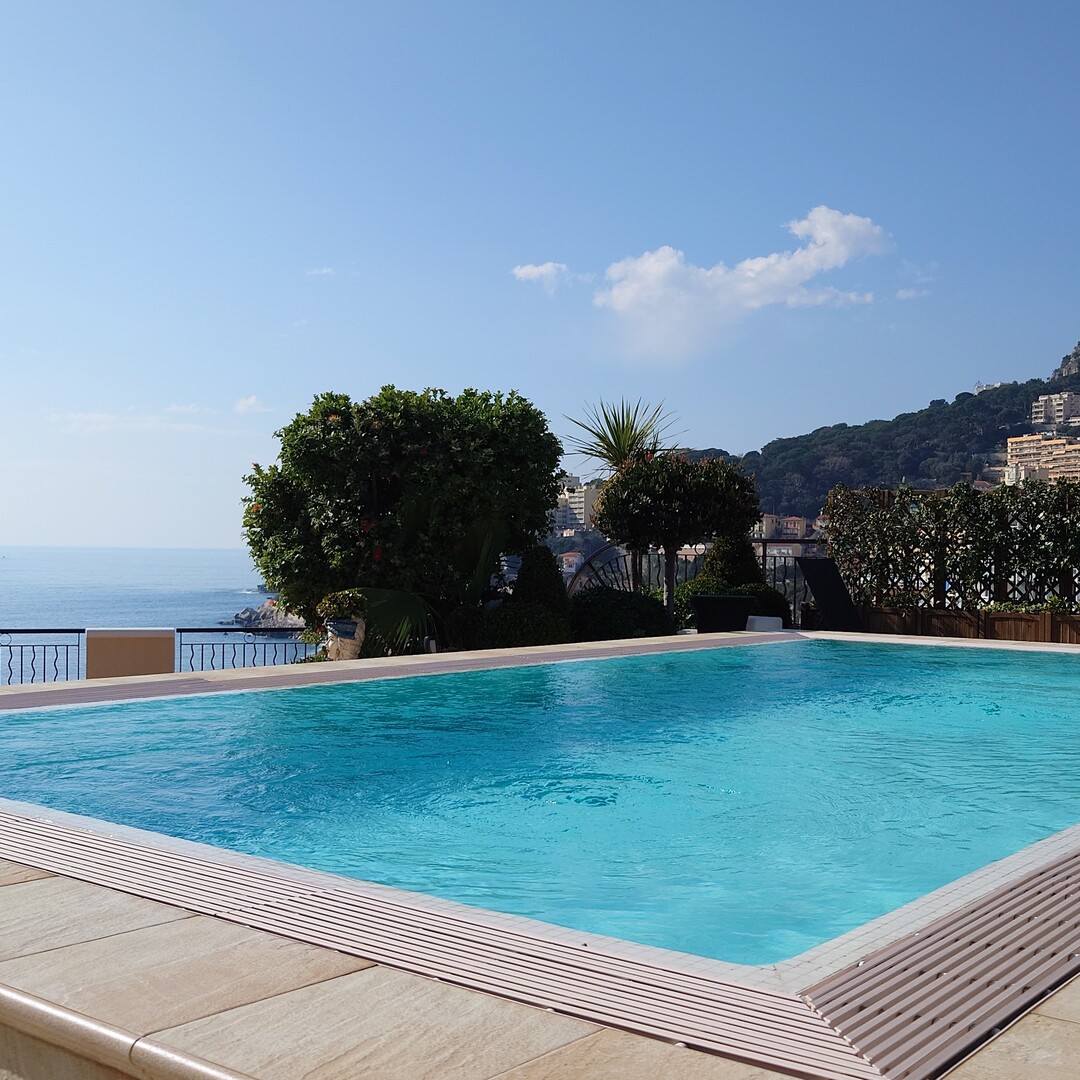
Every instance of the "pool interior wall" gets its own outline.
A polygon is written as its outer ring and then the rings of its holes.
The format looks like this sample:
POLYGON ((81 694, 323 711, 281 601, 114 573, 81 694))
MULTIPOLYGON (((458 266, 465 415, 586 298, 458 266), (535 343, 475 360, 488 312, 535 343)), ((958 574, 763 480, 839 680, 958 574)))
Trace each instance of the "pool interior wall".
MULTIPOLYGON (((789 961, 753 969, 585 935, 395 890, 276 864, 50 810, 7 802, 0 805, 0 856, 74 876, 375 958, 387 946, 421 940, 416 912, 434 920, 433 938, 444 952, 438 963, 419 952, 398 959, 398 966, 793 1073, 824 1080, 880 1076, 927 1080, 1080 967, 1074 946, 1080 901, 1080 830, 1071 828, 789 961), (495 931, 487 961, 478 965, 472 926, 483 936, 495 931), (360 908, 377 919, 376 928, 356 922, 360 908), (558 942, 563 967, 555 972, 548 961, 558 942), (352 937, 339 926, 353 919, 352 937)), ((0 710, 81 700, 214 692, 226 688, 351 680, 449 668, 419 657, 319 672, 221 673, 208 677, 116 680, 107 685, 36 688, 0 694, 0 710)), ((696 641, 661 639, 596 647, 595 656, 746 644, 750 635, 718 635, 696 641)), ((585 656, 588 649, 573 648, 465 657, 466 667, 531 663, 585 656)), ((1076 648, 1020 646, 1018 653, 1080 653, 1076 648)), ((932 642, 941 648, 1001 648, 977 643, 932 642)))

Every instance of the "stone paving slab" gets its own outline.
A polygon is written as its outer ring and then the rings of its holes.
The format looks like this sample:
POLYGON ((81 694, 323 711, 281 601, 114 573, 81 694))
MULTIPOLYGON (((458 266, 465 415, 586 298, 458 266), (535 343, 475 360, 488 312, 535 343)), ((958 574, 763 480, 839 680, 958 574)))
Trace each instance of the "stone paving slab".
POLYGON ((544 1080, 609 1078, 648 1080, 667 1075, 685 1080, 771 1080, 779 1074, 373 964, 368 961, 0 860, 0 954, 10 958, 0 961, 0 1080, 247 1080, 355 1080, 366 1075, 384 1080, 544 1080))

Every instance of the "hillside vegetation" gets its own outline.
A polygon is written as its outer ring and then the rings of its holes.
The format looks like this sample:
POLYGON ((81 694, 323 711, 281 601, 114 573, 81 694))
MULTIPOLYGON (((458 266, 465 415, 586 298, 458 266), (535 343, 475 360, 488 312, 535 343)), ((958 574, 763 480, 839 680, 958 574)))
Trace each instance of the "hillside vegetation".
MULTIPOLYGON (((894 486, 903 482, 916 487, 945 487, 964 478, 978 479, 992 454, 1003 451, 1006 437, 1030 432, 1030 405, 1039 395, 1070 390, 1080 393, 1080 342, 1048 380, 1033 379, 1022 383, 1008 383, 977 394, 959 393, 951 404, 939 398, 920 411, 901 414, 891 420, 874 420, 861 425, 840 424, 823 427, 802 436, 772 440, 759 451, 749 452, 740 459, 745 470, 756 476, 763 511, 814 517, 822 510, 828 490, 841 483, 849 487, 894 486)), ((721 449, 696 450, 691 457, 717 456, 732 457, 721 449)))

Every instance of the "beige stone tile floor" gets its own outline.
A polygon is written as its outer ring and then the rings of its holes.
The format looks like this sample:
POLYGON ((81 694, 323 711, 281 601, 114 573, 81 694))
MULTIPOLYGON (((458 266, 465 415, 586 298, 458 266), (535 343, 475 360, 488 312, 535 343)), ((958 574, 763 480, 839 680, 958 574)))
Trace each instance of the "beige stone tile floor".
POLYGON ((458 987, 107 889, 0 860, 0 1080, 366 1080, 772 1080, 782 1080, 780 1074, 458 987))
MULTIPOLYGON (((0 860, 0 1080, 460 1080, 784 1080, 778 1073, 453 986, 324 949, 0 860)), ((1077 1080, 1080 1076, 1080 977, 1054 993, 949 1074, 949 1080, 1077 1080)))
POLYGON ((1048 997, 1000 1035, 948 1074, 948 1080, 1077 1080, 1080 1076, 1080 975, 1048 997))

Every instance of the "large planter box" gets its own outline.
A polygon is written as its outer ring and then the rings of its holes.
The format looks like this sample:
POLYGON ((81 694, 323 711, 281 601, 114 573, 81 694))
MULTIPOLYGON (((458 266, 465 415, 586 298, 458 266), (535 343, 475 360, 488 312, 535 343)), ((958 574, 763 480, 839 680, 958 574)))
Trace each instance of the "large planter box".
POLYGON ((696 628, 701 633, 735 631, 741 631, 746 629, 748 617, 752 614, 757 598, 749 596, 710 594, 702 594, 691 595, 690 601, 694 614, 696 628))
POLYGON ((916 633, 925 636, 935 636, 969 638, 977 638, 981 636, 980 612, 933 609, 917 609, 915 613, 916 617, 916 633))
POLYGON ((1071 615, 1046 613, 1030 614, 1007 612, 976 611, 972 612, 924 608, 903 612, 865 607, 860 613, 867 633, 974 638, 1045 643, 1065 643, 1080 644, 1080 615, 1071 615))
POLYGON ((1063 643, 1080 644, 1080 615, 1052 614, 1051 619, 1051 641, 1063 643))
POLYGON ((1004 612, 983 612, 982 616, 983 624, 983 636, 988 639, 1039 642, 1049 642, 1051 638, 1051 617, 1049 613, 1027 614, 1004 612))
POLYGON ((864 631, 868 633, 887 634, 902 634, 911 635, 917 632, 914 611, 901 611, 877 608, 863 608, 861 613, 864 631))

